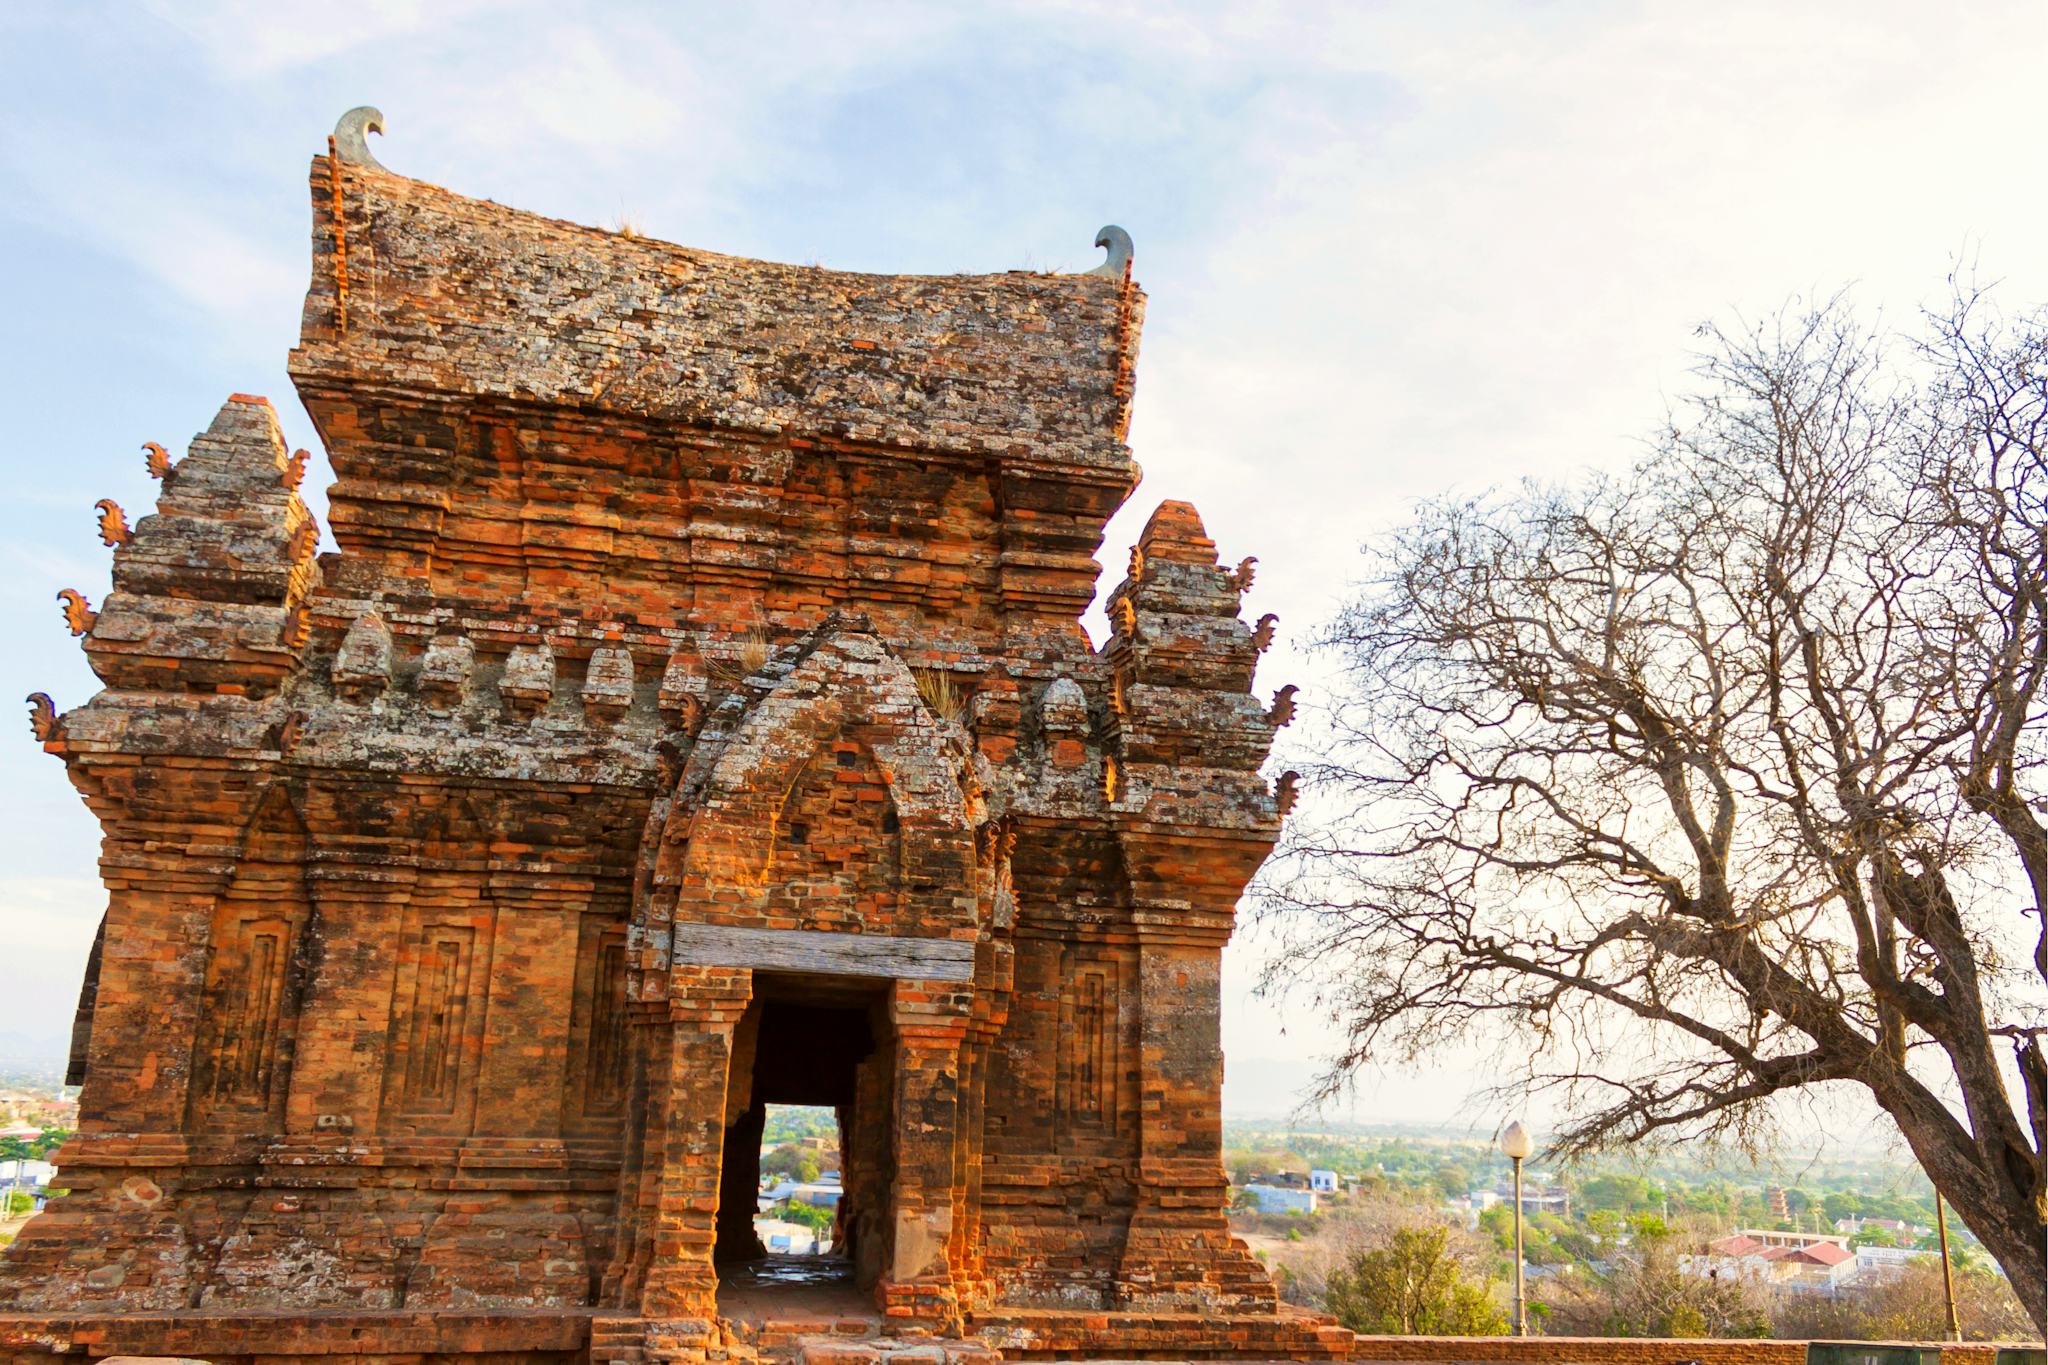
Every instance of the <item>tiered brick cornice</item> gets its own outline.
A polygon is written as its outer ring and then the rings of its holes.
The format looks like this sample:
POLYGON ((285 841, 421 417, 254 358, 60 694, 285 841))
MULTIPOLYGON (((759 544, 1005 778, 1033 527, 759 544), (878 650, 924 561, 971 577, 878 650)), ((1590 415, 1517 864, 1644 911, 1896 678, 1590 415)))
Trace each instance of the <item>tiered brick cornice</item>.
POLYGON ((1148 527, 1101 652, 1082 632, 1104 526, 1137 481, 1123 438, 1144 298, 1127 276, 870 276, 741 260, 537 218, 362 165, 359 125, 313 166, 313 275, 292 372, 334 466, 331 555, 296 490, 308 457, 286 450, 268 403, 237 394, 185 453, 148 448, 162 496, 147 516, 99 506, 115 590, 98 608, 67 593, 64 615, 107 687, 76 708, 34 703, 31 724, 104 825, 109 912, 79 1028, 83 1131, 59 1156, 67 1189, 0 1260, 7 1348, 253 1355, 693 1362, 755 1350, 719 1318, 717 1256, 746 1252, 766 1104, 832 1104, 847 1144, 841 1243, 893 1334, 987 1335, 1016 1349, 1121 1354, 1133 1315, 1187 1322, 1187 1353, 1327 1357, 1341 1346, 1324 1321, 1280 1313, 1271 1285, 1223 1224, 1217 964, 1239 893, 1279 828, 1260 769, 1276 718, 1248 689, 1262 643, 1191 507, 1168 503, 1148 527))

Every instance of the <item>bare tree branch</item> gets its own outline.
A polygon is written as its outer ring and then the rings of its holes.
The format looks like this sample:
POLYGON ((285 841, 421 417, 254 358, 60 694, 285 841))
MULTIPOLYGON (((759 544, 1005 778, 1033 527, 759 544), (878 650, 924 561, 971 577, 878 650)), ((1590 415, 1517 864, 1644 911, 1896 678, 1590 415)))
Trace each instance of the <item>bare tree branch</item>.
POLYGON ((1856 1083, 1892 1118, 1930 1176, 2004 1267, 2037 1323, 2043 1318, 2048 1002, 2048 803, 2042 799, 2048 608, 2048 315, 2006 322, 1967 292, 1904 344, 1862 331, 1839 299, 1741 330, 1710 330, 1698 396, 1629 476, 1434 505, 1373 550, 1373 577, 1324 634, 1346 680, 1310 783, 1325 822, 1298 824, 1262 898, 1287 947, 1272 982, 1312 980, 1348 1035, 1324 1082, 1497 1025, 1534 1038, 1539 1062, 1523 1084, 1568 1102, 1559 1150, 1691 1135, 1752 1144, 1779 1096, 1820 1083, 1856 1083))

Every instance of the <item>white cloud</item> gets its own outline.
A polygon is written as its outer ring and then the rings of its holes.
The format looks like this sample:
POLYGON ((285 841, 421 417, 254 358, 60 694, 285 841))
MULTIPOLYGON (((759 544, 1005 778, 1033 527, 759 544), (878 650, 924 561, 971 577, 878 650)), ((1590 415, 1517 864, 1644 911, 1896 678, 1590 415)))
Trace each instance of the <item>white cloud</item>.
POLYGON ((241 80, 291 71, 338 58, 367 46, 401 39, 412 42, 494 10, 510 8, 503 0, 353 0, 341 7, 309 0, 146 0, 144 11, 190 39, 223 79, 241 80))
POLYGON ((89 951, 107 900, 105 889, 95 877, 0 877, 0 940, 9 962, 6 1002, 0 1013, 0 1033, 53 1038, 68 1031, 75 1008, 89 951))

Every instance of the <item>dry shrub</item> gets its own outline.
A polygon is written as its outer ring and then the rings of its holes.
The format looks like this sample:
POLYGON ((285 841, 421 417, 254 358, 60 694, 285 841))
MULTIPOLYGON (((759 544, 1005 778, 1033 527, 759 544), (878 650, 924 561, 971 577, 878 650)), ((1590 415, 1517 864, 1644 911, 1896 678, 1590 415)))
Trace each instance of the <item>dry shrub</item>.
MULTIPOLYGON (((1843 1287, 1834 1295, 1780 1293, 1772 1313, 1776 1336, 1787 1339, 1938 1341, 1946 1335, 1946 1306, 1939 1259, 1930 1257, 1910 1261, 1894 1273, 1843 1287)), ((1987 1265, 1957 1265, 1954 1274, 1959 1324, 1966 1340, 2029 1341, 2038 1336, 2006 1279, 1987 1265)))
POLYGON ((769 642, 762 632, 753 630, 740 637, 734 652, 728 656, 706 659, 707 676, 725 688, 735 687, 766 664, 771 652, 769 642))
POLYGON ((967 696, 964 690, 956 686, 950 673, 935 669, 912 669, 911 673, 918 694, 928 709, 940 720, 951 723, 959 723, 965 715, 967 696))

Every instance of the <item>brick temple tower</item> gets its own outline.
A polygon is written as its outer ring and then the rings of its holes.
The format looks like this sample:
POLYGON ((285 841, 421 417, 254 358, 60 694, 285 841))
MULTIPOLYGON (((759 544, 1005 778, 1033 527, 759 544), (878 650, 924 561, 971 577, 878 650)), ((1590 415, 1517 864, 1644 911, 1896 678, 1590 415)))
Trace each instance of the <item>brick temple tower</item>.
POLYGON ((1167 502, 1145 527, 1097 650, 1078 623, 1095 594, 1102 529, 1139 479, 1124 442, 1143 305, 1121 231, 1104 229, 1109 264, 1083 275, 871 276, 747 261, 548 220, 388 173, 362 145, 375 113, 355 110, 311 170, 313 270, 291 374, 333 463, 331 555, 296 490, 302 471, 265 400, 236 394, 180 460, 153 448, 159 505, 134 525, 105 503, 114 591, 99 607, 66 593, 66 613, 105 689, 64 715, 37 699, 35 729, 102 824, 109 906, 77 1024, 82 1130, 57 1157, 67 1189, 0 1260, 0 1344, 23 1358, 47 1352, 650 1361, 742 1358, 760 1348, 720 1312, 722 1266, 749 1255, 763 1113, 770 1102, 834 1106, 845 1142, 844 1271, 881 1332, 1025 1354, 1341 1356, 1349 1335, 1281 1307, 1264 1272, 1227 1230, 1220 1146, 1219 960, 1243 886, 1273 845, 1286 801, 1258 773, 1286 711, 1250 691, 1265 640, 1239 617, 1250 563, 1226 571, 1193 508, 1167 502))

